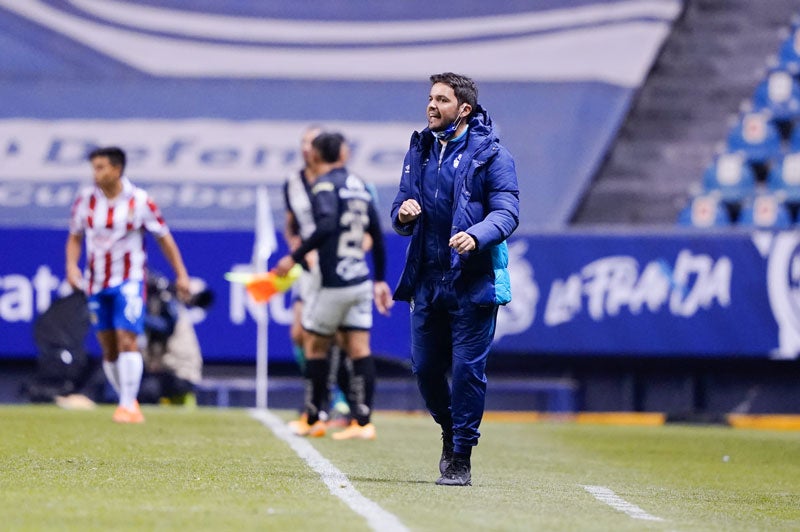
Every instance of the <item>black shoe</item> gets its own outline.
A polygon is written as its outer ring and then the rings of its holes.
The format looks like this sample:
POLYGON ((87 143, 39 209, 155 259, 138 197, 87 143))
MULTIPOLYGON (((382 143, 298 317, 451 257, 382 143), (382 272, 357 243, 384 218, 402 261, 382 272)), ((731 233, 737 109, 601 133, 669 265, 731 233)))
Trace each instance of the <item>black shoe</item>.
POLYGON ((442 432, 442 451, 439 464, 439 472, 443 475, 453 459, 454 446, 452 433, 448 433, 442 432))
POLYGON ((452 461, 442 475, 436 482, 437 485, 460 486, 471 486, 471 467, 469 459, 454 457, 452 461))

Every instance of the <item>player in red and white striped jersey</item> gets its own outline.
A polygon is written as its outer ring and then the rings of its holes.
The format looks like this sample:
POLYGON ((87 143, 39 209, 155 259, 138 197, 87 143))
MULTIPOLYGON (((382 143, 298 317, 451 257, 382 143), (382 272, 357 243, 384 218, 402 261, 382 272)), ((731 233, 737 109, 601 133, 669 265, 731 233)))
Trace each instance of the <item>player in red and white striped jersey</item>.
POLYGON ((102 349, 104 372, 119 396, 120 402, 114 416, 116 422, 140 422, 144 420, 136 400, 143 371, 143 360, 137 344, 137 336, 143 333, 144 301, 143 297, 146 257, 144 246, 144 231, 151 232, 176 274, 175 283, 179 297, 185 300, 189 298, 189 278, 179 250, 157 207, 147 193, 123 177, 126 156, 119 147, 94 149, 89 155, 93 170, 95 186, 81 190, 73 204, 66 247, 66 273, 69 283, 76 289, 85 291, 89 297, 90 315, 102 349), (85 239, 86 245, 86 278, 78 265, 85 239))

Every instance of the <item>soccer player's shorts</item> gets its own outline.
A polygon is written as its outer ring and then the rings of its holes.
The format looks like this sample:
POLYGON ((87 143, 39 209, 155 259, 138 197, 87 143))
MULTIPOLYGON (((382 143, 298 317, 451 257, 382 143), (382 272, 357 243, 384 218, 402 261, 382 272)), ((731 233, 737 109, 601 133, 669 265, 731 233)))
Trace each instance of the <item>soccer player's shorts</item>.
POLYGON ((103 290, 88 297, 88 303, 91 322, 96 331, 103 331, 121 329, 127 330, 142 335, 144 331, 144 316, 143 281, 126 281, 121 285, 103 290))
POLYGON ((373 283, 369 280, 353 286, 331 288, 322 287, 304 304, 302 318, 302 325, 304 329, 322 336, 333 336, 338 329, 351 330, 370 330, 372 326, 373 283))
POLYGON ((311 301, 321 286, 321 271, 317 263, 311 271, 303 270, 300 276, 292 286, 291 301, 292 304, 298 301, 303 302, 311 301))

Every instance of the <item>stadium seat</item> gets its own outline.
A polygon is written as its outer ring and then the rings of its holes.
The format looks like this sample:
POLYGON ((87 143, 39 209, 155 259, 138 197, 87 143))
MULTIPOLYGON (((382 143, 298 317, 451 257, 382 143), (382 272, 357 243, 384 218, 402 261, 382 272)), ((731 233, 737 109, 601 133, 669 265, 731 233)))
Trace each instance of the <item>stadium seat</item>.
POLYGON ((729 204, 738 204, 755 192, 756 188, 756 178, 753 170, 746 160, 746 156, 742 151, 732 153, 724 153, 717 155, 703 174, 703 189, 707 192, 717 192, 722 201, 729 204))
POLYGON ((765 180, 769 166, 769 161, 780 156, 782 152, 782 140, 777 127, 771 120, 771 113, 765 110, 744 112, 730 130, 727 141, 727 151, 732 152, 743 151, 747 161, 753 168, 758 180, 765 180))
POLYGON ((787 154, 773 163, 767 178, 767 189, 775 193, 783 193, 786 203, 800 203, 800 152, 793 152, 787 154))
POLYGON ((726 227, 731 225, 731 219, 727 209, 721 202, 717 193, 696 194, 689 203, 680 213, 678 219, 678 224, 687 227, 705 228, 722 227, 726 227))
POLYGON ((772 122, 777 126, 783 140, 787 140, 792 133, 795 120, 800 118, 800 83, 793 76, 792 72, 784 68, 773 68, 767 74, 762 82, 757 86, 751 99, 752 110, 757 112, 766 110, 770 113, 772 122))
POLYGON ((763 229, 772 229, 781 230, 790 228, 792 224, 792 220, 789 210, 785 204, 781 194, 771 193, 763 193, 757 195, 742 208, 739 219, 738 224, 743 227, 747 227, 763 229))

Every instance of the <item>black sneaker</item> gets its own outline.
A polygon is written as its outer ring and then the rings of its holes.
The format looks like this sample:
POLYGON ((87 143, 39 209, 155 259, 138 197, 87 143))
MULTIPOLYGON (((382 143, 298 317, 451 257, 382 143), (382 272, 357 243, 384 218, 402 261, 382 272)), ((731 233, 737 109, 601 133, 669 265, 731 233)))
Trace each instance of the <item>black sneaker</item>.
POLYGON ((436 482, 437 485, 460 486, 471 486, 471 467, 469 459, 466 459, 454 457, 452 461, 436 482))
POLYGON ((454 446, 452 433, 449 434, 444 432, 442 434, 442 451, 439 464, 439 472, 443 475, 445 471, 452 461, 453 459, 454 446))

